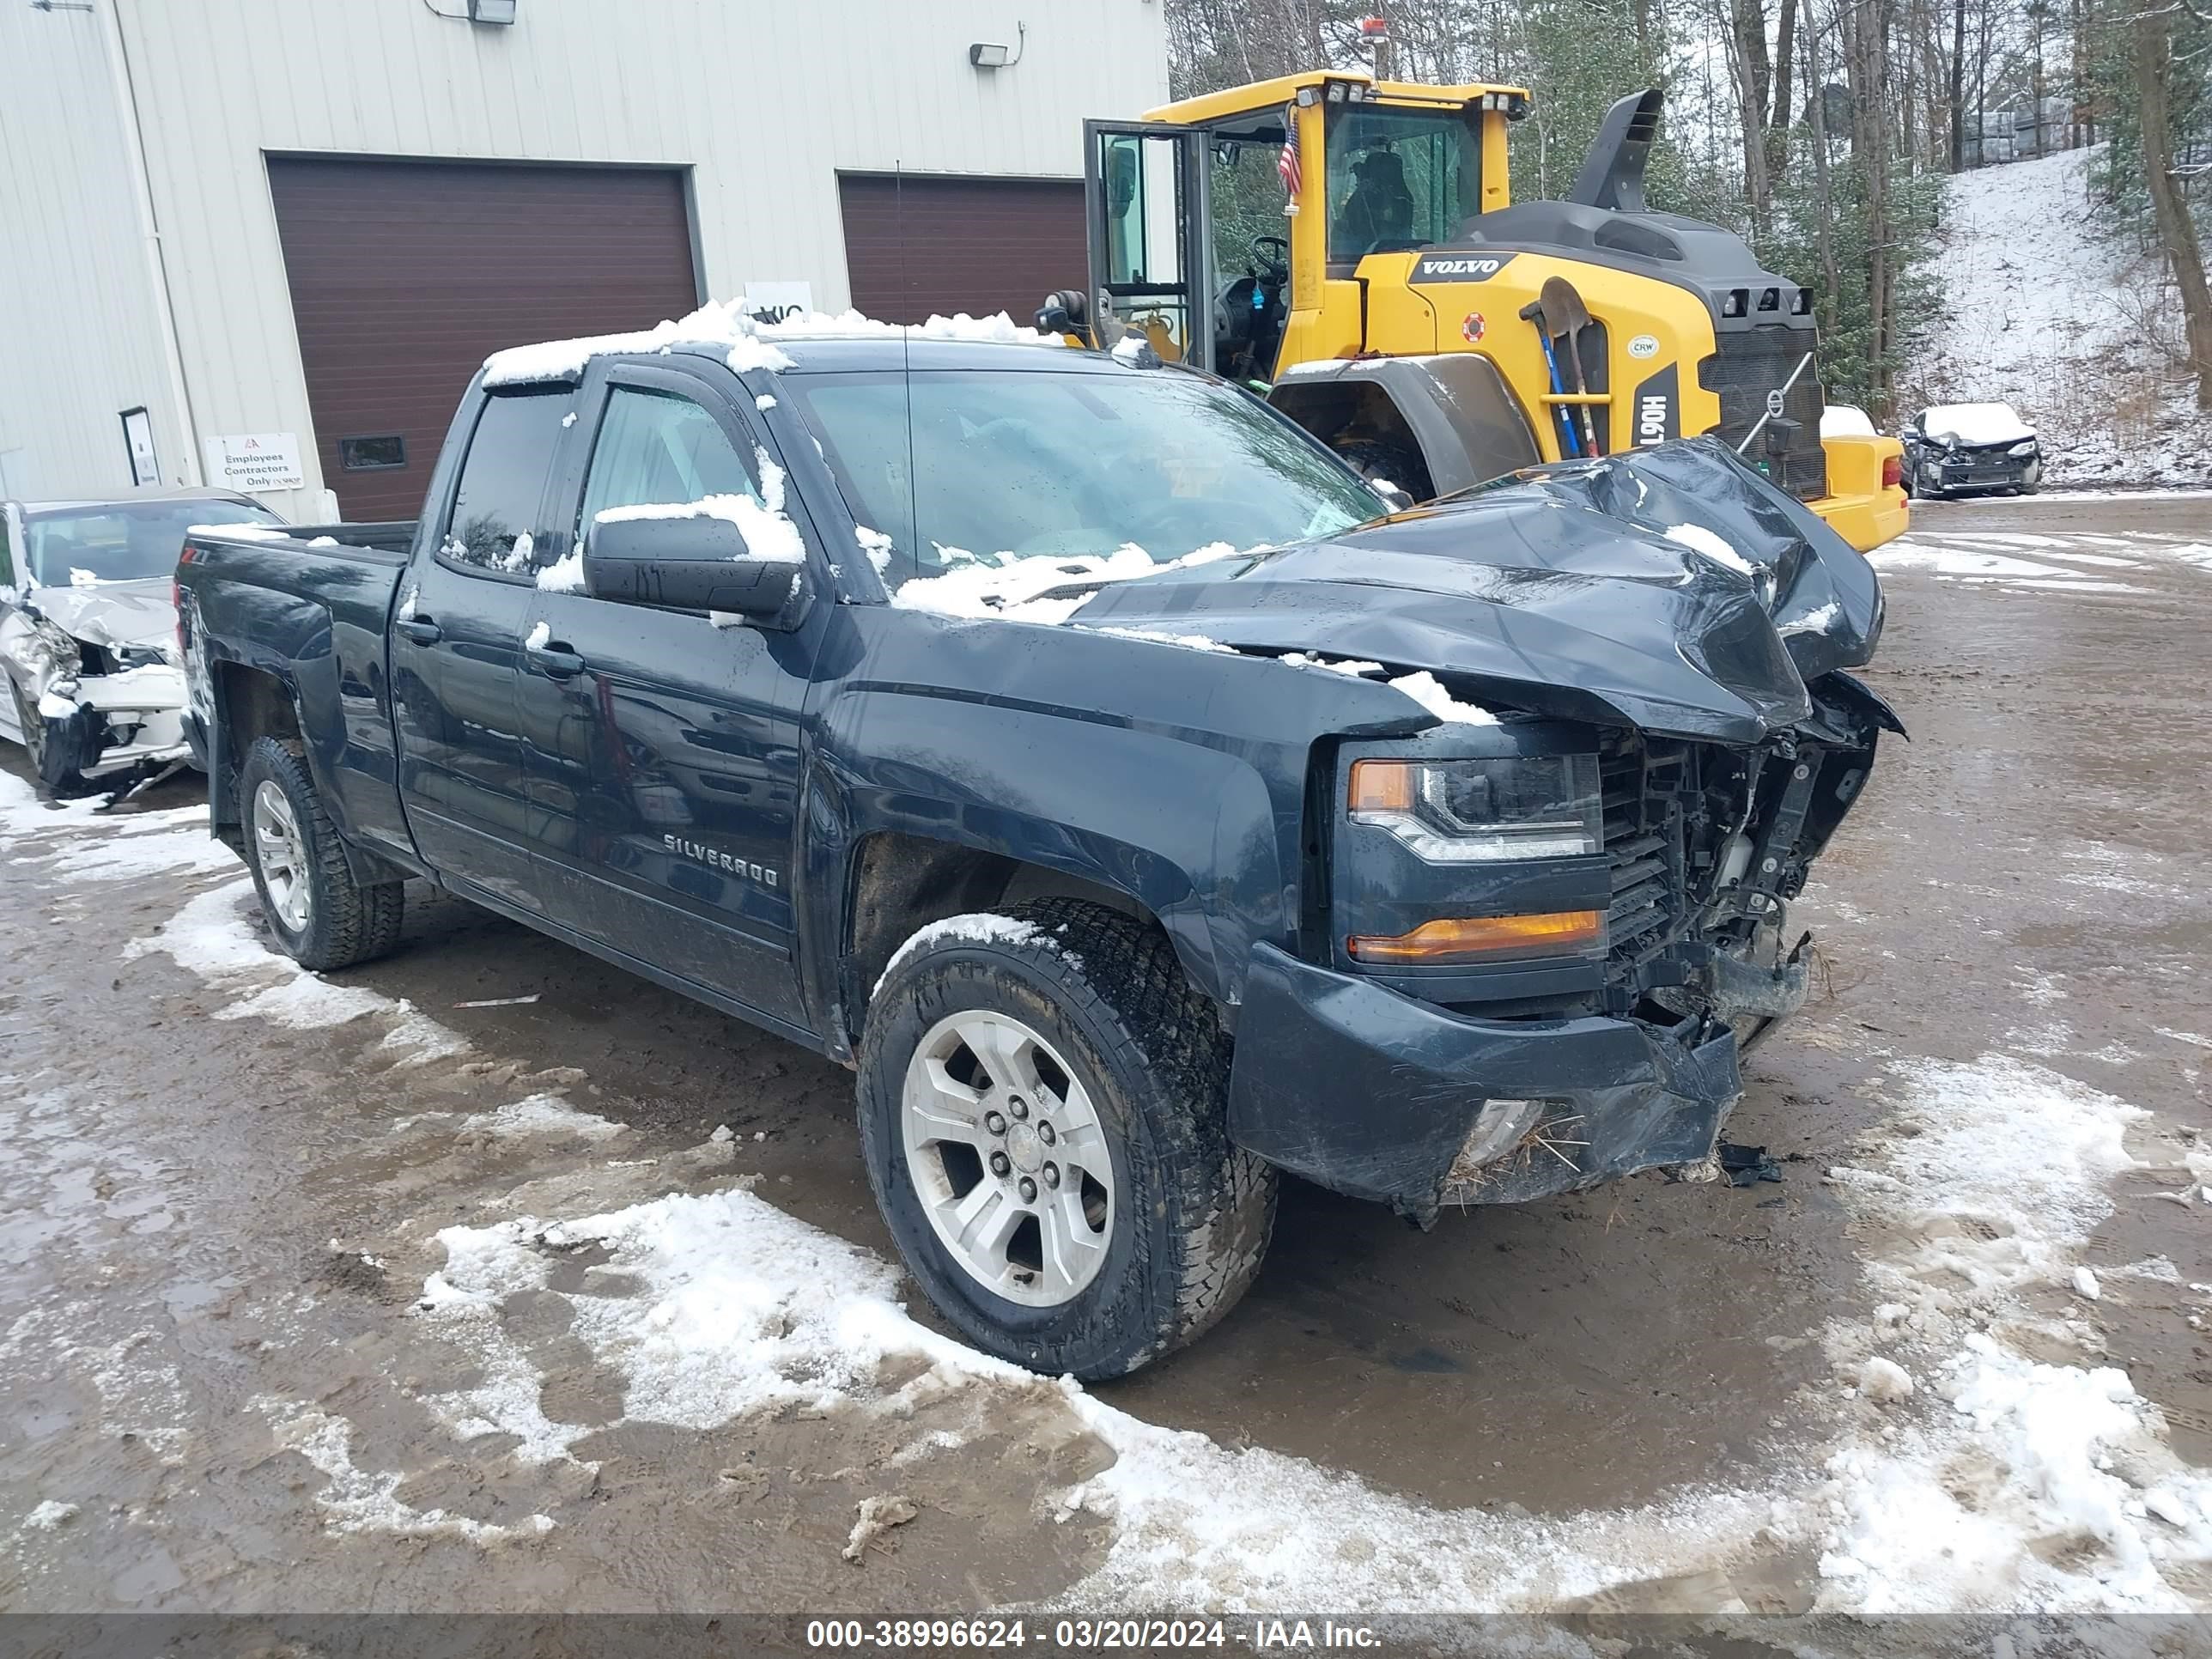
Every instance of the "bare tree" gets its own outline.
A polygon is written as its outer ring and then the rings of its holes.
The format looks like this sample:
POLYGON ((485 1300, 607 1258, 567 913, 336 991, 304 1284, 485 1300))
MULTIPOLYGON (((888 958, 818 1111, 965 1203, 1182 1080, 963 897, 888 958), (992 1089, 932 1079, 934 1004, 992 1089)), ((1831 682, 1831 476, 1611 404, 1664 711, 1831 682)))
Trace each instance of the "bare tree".
POLYGON ((2139 98, 2143 168, 2160 244, 2174 276, 2181 301, 2191 365, 2197 378, 2197 400, 2199 409, 2212 410, 2212 289, 2208 288, 2201 246, 2176 173, 2169 79, 2172 70, 2172 22, 2174 7, 2139 10, 2132 20, 2133 56, 2139 98))

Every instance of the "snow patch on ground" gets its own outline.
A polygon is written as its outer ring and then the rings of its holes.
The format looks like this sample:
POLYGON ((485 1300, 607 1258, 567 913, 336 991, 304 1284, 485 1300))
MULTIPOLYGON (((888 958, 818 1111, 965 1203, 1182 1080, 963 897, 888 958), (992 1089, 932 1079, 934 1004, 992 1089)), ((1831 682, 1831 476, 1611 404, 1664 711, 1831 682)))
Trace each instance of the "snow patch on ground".
MULTIPOLYGON (((902 1281, 894 1266, 775 1209, 746 1188, 665 1197, 579 1220, 520 1219, 441 1232, 447 1265, 425 1282, 422 1317, 449 1322, 483 1360, 479 1385, 433 1403, 462 1433, 514 1433, 525 1459, 568 1458, 586 1429, 544 1419, 537 1372, 503 1331, 507 1298, 562 1294, 574 1310, 570 1329, 625 1379, 625 1418, 702 1431, 742 1414, 787 1409, 898 1412, 918 1395, 966 1390, 991 1422, 1025 1412, 1061 1413, 1113 1451, 1112 1467, 1048 1500, 1058 1516, 1095 1515, 1109 1524, 1104 1562, 1060 1599, 1066 1605, 1332 1606, 1349 1611, 1539 1610, 1626 1583, 1711 1571, 1716 1563, 1796 1546, 1816 1552, 1829 1612, 2181 1608, 2164 1571, 2212 1556, 2212 1484, 2166 1450, 2158 1416, 2118 1369, 2099 1363, 2078 1315, 2033 1313, 2035 1296, 2070 1283, 2077 1253, 2109 1207, 2103 1183, 2133 1164, 2122 1139, 2147 1114, 2037 1066, 1993 1056, 1972 1064, 1911 1061, 1894 1069, 1896 1115, 1860 1154, 1869 1168, 1831 1171, 1875 1248, 1867 1270, 1869 1310, 1823 1334, 1846 1388, 1834 1451, 1808 1481, 1780 1489, 1686 1488, 1645 1508, 1540 1517, 1435 1509, 1296 1458, 1139 1420, 1068 1382, 1043 1382, 920 1327, 894 1299, 902 1281), (551 1271, 566 1251, 603 1246, 581 1291, 553 1291, 551 1271), (926 1370, 888 1395, 878 1380, 890 1358, 919 1357, 926 1370), (2081 1346, 2082 1364, 2053 1362, 2068 1341, 2081 1346), (2012 1346, 2021 1331, 2035 1333, 2036 1356, 2012 1346), (592 1294, 598 1275, 626 1294, 592 1294)), ((1034 925, 984 915, 938 925, 954 936, 1006 937, 1034 925)))
POLYGON ((551 1263, 568 1248, 602 1243, 611 1258, 586 1273, 642 1287, 630 1296, 573 1295, 571 1331, 625 1377, 625 1418, 703 1431, 750 1412, 884 1407, 955 1389, 993 1389, 996 1413, 1064 1410, 1115 1452, 1114 1468, 1060 1495, 1058 1510, 1111 1516, 1115 1540, 1103 1568, 1062 1597, 1068 1606, 1189 1601, 1193 1605, 1322 1605, 1392 1610, 1540 1607, 1617 1582, 1705 1565, 1723 1536, 1747 1537, 1769 1515, 1769 1500, 1738 1493, 1687 1492, 1650 1509, 1553 1521, 1469 1510, 1449 1513, 1372 1491, 1357 1480, 1267 1451, 1225 1449, 1203 1435, 1145 1424, 1068 1382, 1048 1383, 923 1328, 893 1300, 901 1276, 890 1263, 785 1214, 744 1189, 675 1195, 582 1220, 445 1229, 447 1265, 425 1285, 426 1317, 462 1321, 487 1359, 484 1387, 436 1403, 441 1411, 522 1436, 525 1455, 562 1456, 584 1430, 534 1421, 535 1383, 508 1373, 498 1352, 501 1304, 515 1294, 546 1294, 551 1263), (875 1384, 884 1359, 918 1356, 928 1368, 888 1397, 875 1384))
POLYGON ((624 1133, 627 1126, 577 1109, 559 1096, 538 1094, 463 1119, 460 1127, 505 1137, 541 1134, 570 1135, 598 1139, 624 1133))
POLYGON ((484 1546, 544 1534, 555 1525, 550 1516, 535 1513, 517 1527, 504 1527, 453 1515, 442 1509, 417 1510, 400 1501, 395 1494, 404 1476, 398 1473, 369 1473, 360 1469, 352 1462, 350 1427, 319 1409, 263 1397, 253 1403, 271 1419, 276 1443, 301 1455, 325 1476, 325 1484, 314 1496, 327 1517, 326 1529, 333 1533, 386 1532, 410 1537, 453 1537, 484 1546))
POLYGON ((2000 537, 1942 532, 1939 531, 1911 532, 1867 554, 1868 561, 1879 571, 1920 570, 1943 580, 1993 586, 2006 591, 2070 592, 2079 594, 2142 594, 2150 590, 2110 578, 2100 571, 2138 568, 2142 562, 2107 555, 2046 553, 2033 537, 2000 537), (2089 568, 2075 568, 2093 559, 2099 562, 2089 568), (2022 544, 2037 557, 2023 556, 2022 544))
POLYGON ((326 981, 264 945, 248 912, 258 907, 252 880, 243 877, 193 896, 151 937, 133 940, 123 954, 127 961, 151 954, 167 954, 182 968, 238 999, 215 1012, 216 1019, 263 1018, 293 1030, 325 1029, 373 1014, 398 1015, 400 1022, 385 1040, 386 1046, 412 1041, 439 1054, 458 1053, 466 1046, 463 1040, 412 1010, 411 1006, 365 988, 326 981))
POLYGON ((2148 1114, 2057 1073, 2008 1058, 1989 1056, 1972 1064, 1917 1060, 1896 1067, 1900 1112, 1881 1133, 1878 1167, 1837 1185, 1849 1204, 1889 1243, 1868 1262, 1869 1287, 1884 1301, 1870 1325, 1829 1332, 1831 1355, 1864 1373, 1872 1345, 1888 1344, 1948 1408, 1924 1413, 1893 1433, 1863 1424, 1828 1459, 1822 1501, 1822 1607, 1859 1613, 2111 1608, 2184 1611, 2189 1603, 2160 1568, 2212 1558, 2212 1480, 2179 1463, 2160 1437, 2163 1421, 2116 1367, 2051 1363, 2014 1345, 2033 1337, 2038 1355, 2071 1347, 2094 1359, 2096 1334, 2068 1314, 2036 1314, 2036 1293, 2076 1284, 2078 1252, 2111 1208, 2106 1182, 2134 1164, 2123 1137, 2148 1114))
POLYGON ((106 882, 236 871, 238 856, 210 835, 208 812, 204 805, 143 813, 103 813, 100 797, 53 804, 40 801, 33 787, 9 774, 0 773, 0 848, 13 866, 35 866, 41 876, 64 881, 106 882))
POLYGON ((23 1524, 28 1529, 45 1531, 56 1531, 79 1514, 79 1506, 74 1504, 49 1499, 41 1502, 26 1516, 23 1524))
POLYGON ((2211 481, 2212 420, 2197 410, 2184 378, 2146 343, 2131 318, 2148 297, 2158 315, 2179 316, 2170 295, 2158 301, 2154 280, 2126 240, 2100 225, 2089 182, 2090 149, 1970 171, 1949 180, 1935 274, 1943 289, 1941 313, 1912 362, 1900 408, 1905 416, 1930 404, 2008 403, 2040 436, 2046 482, 2078 484, 2097 482, 2203 485, 2211 481))

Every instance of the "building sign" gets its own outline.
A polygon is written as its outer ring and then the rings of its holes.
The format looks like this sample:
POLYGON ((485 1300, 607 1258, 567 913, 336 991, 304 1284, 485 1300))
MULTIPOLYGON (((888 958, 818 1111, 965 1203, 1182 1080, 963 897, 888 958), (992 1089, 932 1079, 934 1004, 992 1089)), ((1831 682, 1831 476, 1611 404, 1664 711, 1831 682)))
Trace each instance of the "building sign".
POLYGON ((763 321, 780 322, 805 315, 813 310, 811 283, 804 281, 749 282, 741 290, 738 303, 743 312, 763 321))
POLYGON ((296 435, 289 432, 209 437, 204 442, 208 484, 246 493, 260 493, 305 488, 306 479, 296 435))
POLYGON ((149 413, 143 406, 119 411, 134 487, 159 484, 161 478, 149 413))

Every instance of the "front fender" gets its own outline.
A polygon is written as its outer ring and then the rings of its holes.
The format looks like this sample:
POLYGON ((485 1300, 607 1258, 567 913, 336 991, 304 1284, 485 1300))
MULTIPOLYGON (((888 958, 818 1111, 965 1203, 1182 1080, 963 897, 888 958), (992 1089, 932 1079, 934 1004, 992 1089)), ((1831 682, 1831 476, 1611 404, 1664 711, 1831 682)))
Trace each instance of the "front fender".
POLYGON ((805 837, 806 887, 820 913, 815 936, 838 942, 848 937, 850 884, 843 878, 854 848, 868 836, 888 831, 986 854, 1066 875, 1125 896, 1158 920, 1195 987, 1221 1004, 1241 1000, 1243 966, 1255 938, 1282 939, 1295 923, 1295 880, 1284 864, 1273 799, 1258 769, 1237 757, 1151 733, 1042 710, 877 696, 868 704, 869 732, 885 747, 860 753, 841 749, 836 760, 810 769, 805 819, 817 832, 805 837))
MULTIPOLYGON (((801 933, 818 1030, 841 1030, 837 975, 851 921, 848 872, 861 839, 887 830, 1060 872, 1125 896, 1161 922, 1194 985, 1224 1008, 1238 1004, 1255 942, 1293 945, 1297 931, 1304 791, 1317 708, 1345 702, 1352 682, 1267 662, 1071 628, 944 619, 887 607, 848 606, 838 614, 859 638, 828 643, 824 656, 866 665, 866 674, 828 675, 808 723, 814 738, 800 802, 801 933)), ((1409 703, 1405 725, 1426 718, 1409 703)))

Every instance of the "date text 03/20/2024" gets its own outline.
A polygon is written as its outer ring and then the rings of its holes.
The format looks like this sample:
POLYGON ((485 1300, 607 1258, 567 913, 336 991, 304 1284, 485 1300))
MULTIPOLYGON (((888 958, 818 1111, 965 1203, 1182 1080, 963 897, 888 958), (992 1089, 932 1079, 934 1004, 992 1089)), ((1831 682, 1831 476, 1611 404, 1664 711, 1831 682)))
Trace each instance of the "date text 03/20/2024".
POLYGON ((1038 1647, 1073 1650, 1218 1649, 1233 1645, 1258 1650, 1372 1650, 1381 1640, 1367 1626, 1336 1623, 1334 1620, 1264 1619, 1232 1622, 1217 1619, 1060 1619, 1048 1626, 1016 1618, 972 1620, 818 1620, 808 1621, 805 1638, 809 1648, 852 1650, 965 1648, 984 1650, 1038 1647))

